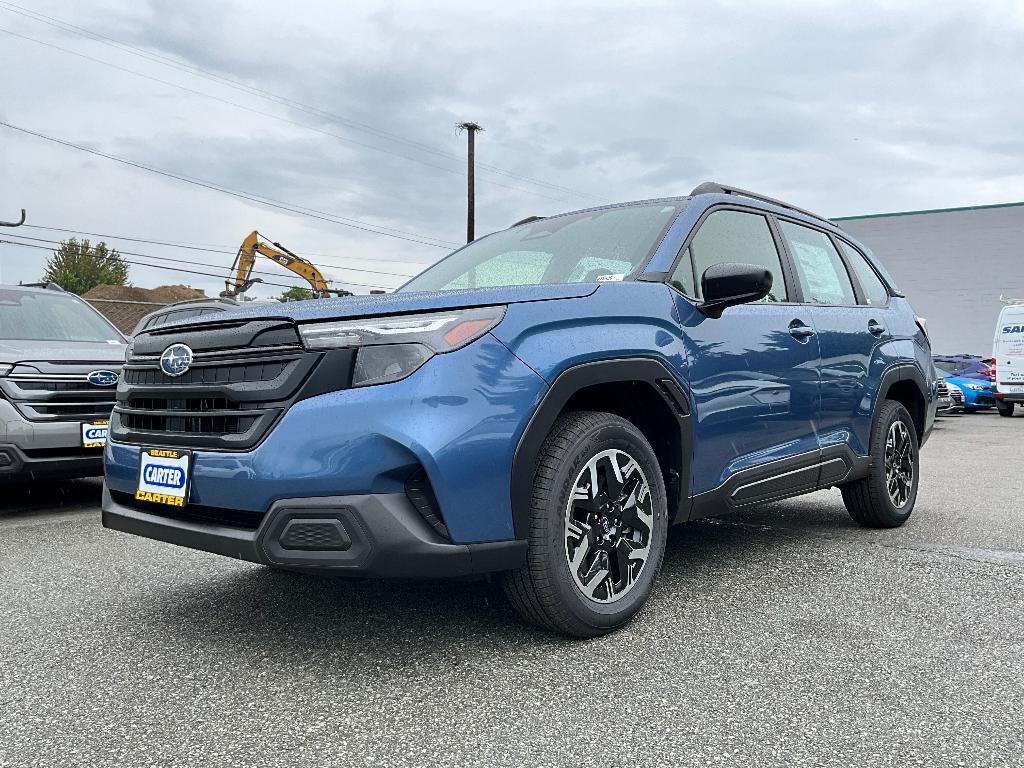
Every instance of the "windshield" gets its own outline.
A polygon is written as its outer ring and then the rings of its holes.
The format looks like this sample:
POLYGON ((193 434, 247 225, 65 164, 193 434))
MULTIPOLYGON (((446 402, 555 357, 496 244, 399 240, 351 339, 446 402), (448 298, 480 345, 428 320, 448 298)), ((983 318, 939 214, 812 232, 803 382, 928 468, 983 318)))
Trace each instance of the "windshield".
POLYGON ((124 342, 116 330, 81 299, 72 295, 53 292, 36 292, 0 289, 0 339, 13 340, 83 342, 124 342))
POLYGON ((471 244, 431 267, 400 288, 399 292, 448 290, 523 285, 558 284, 621 280, 639 268, 659 242, 680 207, 663 203, 604 209, 543 219, 496 233, 471 244))
POLYGON ((946 376, 952 376, 957 369, 953 364, 943 361, 935 361, 934 365, 937 371, 946 376))

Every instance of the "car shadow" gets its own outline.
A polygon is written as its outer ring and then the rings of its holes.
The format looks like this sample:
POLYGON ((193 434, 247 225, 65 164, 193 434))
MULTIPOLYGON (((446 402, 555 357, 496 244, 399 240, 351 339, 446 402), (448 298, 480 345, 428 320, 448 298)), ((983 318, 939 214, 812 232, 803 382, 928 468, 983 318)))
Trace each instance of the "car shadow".
MULTIPOLYGON (((452 667, 485 655, 577 643, 523 623, 509 606, 496 583, 484 581, 393 581, 359 580, 275 570, 258 566, 227 564, 227 572, 219 569, 198 580, 190 579, 147 591, 147 602, 129 601, 123 604, 125 625, 152 628, 155 624, 185 646, 194 647, 198 642, 212 654, 245 655, 287 664, 300 657, 310 664, 326 660, 353 670, 361 665, 397 669, 430 664, 452 667)), ((816 505, 780 503, 719 519, 709 519, 671 528, 661 579, 640 621, 655 620, 659 607, 688 594, 713 591, 721 573, 755 554, 778 550, 809 536, 845 536, 857 527, 843 513, 816 505)), ((189 564, 190 575, 215 562, 210 561, 189 564)))
POLYGON ((58 513, 99 505, 101 497, 102 481, 99 477, 77 480, 55 481, 41 481, 30 483, 16 483, 2 485, 2 502, 0 502, 0 520, 40 513, 58 513))

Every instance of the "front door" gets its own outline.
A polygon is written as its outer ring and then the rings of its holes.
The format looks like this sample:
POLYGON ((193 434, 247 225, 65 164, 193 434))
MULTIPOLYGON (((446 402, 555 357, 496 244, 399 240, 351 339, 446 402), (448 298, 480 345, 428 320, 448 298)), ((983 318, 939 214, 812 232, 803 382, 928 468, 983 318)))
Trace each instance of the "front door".
POLYGON ((718 493, 731 505, 787 494, 781 491, 815 486, 819 450, 815 433, 818 404, 818 342, 809 308, 793 303, 775 237, 766 217, 758 212, 729 208, 713 210, 700 224, 672 275, 671 285, 681 294, 676 298, 688 357, 688 372, 695 412, 691 488, 693 494, 718 493), (694 306, 701 299, 700 276, 712 264, 727 262, 751 263, 765 266, 773 274, 773 289, 764 301, 726 309, 720 319, 705 317, 694 306))

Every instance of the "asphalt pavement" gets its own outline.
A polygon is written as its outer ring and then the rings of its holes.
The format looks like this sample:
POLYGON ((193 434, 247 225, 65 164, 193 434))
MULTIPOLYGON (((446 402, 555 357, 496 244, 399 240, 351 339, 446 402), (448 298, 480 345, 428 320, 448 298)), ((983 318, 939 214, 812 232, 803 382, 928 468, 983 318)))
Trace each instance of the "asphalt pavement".
POLYGON ((942 418, 925 450, 918 508, 905 527, 890 532, 861 530, 846 514, 836 490, 672 529, 662 577, 649 605, 630 627, 595 641, 568 640, 522 625, 489 583, 388 583, 340 580, 281 572, 101 529, 98 480, 3 491, 6 502, 0 509, 0 766, 430 766, 927 765, 1002 766, 1024 762, 1024 461, 1024 413, 1008 420, 993 413, 942 418))

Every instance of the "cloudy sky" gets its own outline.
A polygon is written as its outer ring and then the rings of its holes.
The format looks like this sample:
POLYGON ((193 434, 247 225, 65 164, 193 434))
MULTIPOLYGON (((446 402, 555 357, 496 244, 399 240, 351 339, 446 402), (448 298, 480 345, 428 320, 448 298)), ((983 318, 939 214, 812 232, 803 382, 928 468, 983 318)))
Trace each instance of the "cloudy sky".
MULTIPOLYGON (((24 206, 35 229, 0 230, 0 239, 21 235, 37 249, 0 243, 0 280, 38 280, 57 228, 100 234, 132 259, 131 281, 143 287, 184 282, 217 293, 242 236, 255 228, 324 266, 327 276, 357 292, 396 286, 465 238, 465 140, 454 124, 473 119, 487 130, 478 137, 478 234, 502 228, 521 218, 629 199, 685 193, 702 180, 713 179, 765 192, 831 216, 1024 200, 1024 10, 1011 3, 847 3, 349 2, 297 0, 284 4, 182 0, 0 0, 0 121, 23 130, 0 126, 0 219, 11 219, 24 206), (51 141, 55 139, 196 182, 183 181, 51 141), (120 239, 126 237, 186 245, 204 250, 120 239)), ((268 261, 260 266, 268 283, 300 283, 268 261)), ((265 284, 254 293, 273 296, 282 288, 265 284)))

